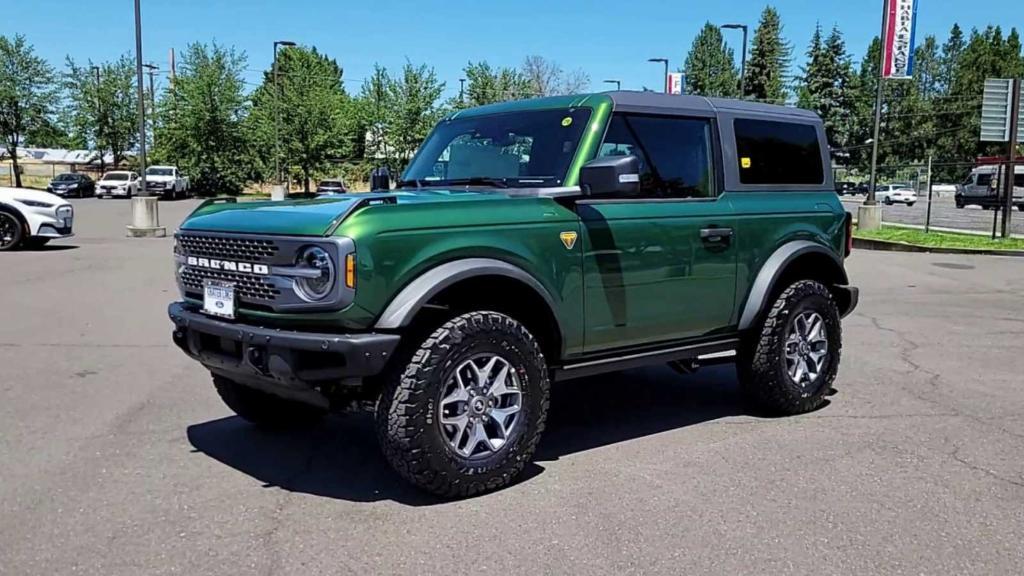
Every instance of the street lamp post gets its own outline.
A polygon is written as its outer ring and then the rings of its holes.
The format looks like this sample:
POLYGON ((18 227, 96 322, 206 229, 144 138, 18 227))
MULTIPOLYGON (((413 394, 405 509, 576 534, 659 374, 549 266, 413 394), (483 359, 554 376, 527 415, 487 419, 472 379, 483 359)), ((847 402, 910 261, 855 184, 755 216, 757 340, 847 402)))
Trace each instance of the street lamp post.
POLYGON ((156 111, 155 104, 154 74, 160 69, 156 64, 148 63, 142 66, 148 70, 147 74, 149 77, 149 89, 150 107, 152 130, 153 134, 152 143, 155 149, 156 111))
POLYGON ((280 99, 280 92, 278 66, 278 46, 288 47, 295 46, 295 42, 283 40, 273 42, 273 73, 275 108, 275 170, 277 178, 277 186, 283 186, 283 178, 280 165, 280 126, 281 122, 280 99))
POLYGON ((460 104, 464 105, 465 101, 464 96, 464 87, 466 79, 465 78, 461 78, 459 79, 460 85, 460 89, 459 96, 460 104))
POLYGON ((141 9, 139 0, 135 0, 134 4, 135 12, 136 58, 136 65, 138 109, 139 153, 140 190, 139 196, 148 196, 145 176, 146 162, 145 106, 142 53, 141 9))
POLYGON ((95 74, 96 106, 96 123, 95 146, 99 153, 100 171, 104 173, 106 169, 103 155, 102 140, 102 127, 103 123, 102 114, 100 67, 93 64, 90 69, 95 74))
POLYGON ((616 79, 608 79, 603 81, 604 83, 615 84, 616 86, 616 91, 617 91, 621 90, 621 81, 616 79))
POLYGON ((743 34, 743 45, 741 59, 740 86, 740 96, 743 97, 745 90, 745 70, 747 51, 748 26, 744 24, 725 24, 719 27, 725 29, 741 29, 743 34))
POLYGON ((664 67, 663 82, 664 90, 665 94, 669 92, 668 74, 669 66, 669 60, 666 58, 649 58, 647 62, 658 63, 663 63, 664 67))

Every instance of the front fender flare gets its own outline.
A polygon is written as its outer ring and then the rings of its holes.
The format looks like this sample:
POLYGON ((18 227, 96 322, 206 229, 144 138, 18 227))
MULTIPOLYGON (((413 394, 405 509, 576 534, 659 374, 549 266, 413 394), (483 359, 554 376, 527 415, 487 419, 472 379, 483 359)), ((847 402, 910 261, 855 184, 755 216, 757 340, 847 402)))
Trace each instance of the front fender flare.
POLYGON ((427 270, 403 288, 390 302, 376 323, 374 328, 383 330, 403 328, 409 324, 423 305, 444 289, 468 278, 483 276, 502 276, 522 282, 529 286, 541 296, 547 304, 553 317, 558 322, 554 300, 546 288, 534 277, 519 267, 504 261, 488 258, 466 258, 448 262, 427 270))
POLYGON ((829 272, 835 273, 840 281, 836 284, 847 285, 848 279, 842 261, 833 251, 820 244, 806 240, 796 240, 787 243, 778 248, 763 264, 752 286, 742 312, 738 326, 740 330, 745 330, 750 328, 765 307, 771 305, 767 300, 771 295, 776 284, 789 264, 802 256, 812 253, 817 253, 825 255, 834 263, 835 269, 829 272))

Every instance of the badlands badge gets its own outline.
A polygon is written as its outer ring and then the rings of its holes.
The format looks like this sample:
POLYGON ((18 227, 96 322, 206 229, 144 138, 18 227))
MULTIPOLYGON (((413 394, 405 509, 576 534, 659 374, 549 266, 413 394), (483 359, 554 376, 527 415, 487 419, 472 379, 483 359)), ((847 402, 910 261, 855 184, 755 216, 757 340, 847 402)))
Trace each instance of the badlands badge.
POLYGON ((560 238, 563 244, 567 250, 571 250, 574 246, 577 239, 577 233, 572 231, 560 232, 560 238))

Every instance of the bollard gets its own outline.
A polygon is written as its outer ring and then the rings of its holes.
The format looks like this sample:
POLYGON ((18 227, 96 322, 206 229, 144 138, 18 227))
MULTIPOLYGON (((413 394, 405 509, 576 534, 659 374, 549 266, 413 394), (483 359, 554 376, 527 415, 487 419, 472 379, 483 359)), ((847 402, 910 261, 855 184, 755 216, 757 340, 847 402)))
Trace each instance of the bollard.
POLYGON ((131 198, 132 217, 131 224, 127 226, 128 236, 136 238, 151 237, 166 237, 166 228, 159 225, 158 197, 152 196, 145 197, 135 197, 131 198))
POLYGON ((858 206, 858 217, 857 228, 860 230, 875 230, 881 228, 882 208, 879 204, 871 205, 862 205, 858 206))
POLYGON ((287 191, 285 185, 274 185, 271 189, 271 201, 282 201, 286 199, 287 195, 287 191))

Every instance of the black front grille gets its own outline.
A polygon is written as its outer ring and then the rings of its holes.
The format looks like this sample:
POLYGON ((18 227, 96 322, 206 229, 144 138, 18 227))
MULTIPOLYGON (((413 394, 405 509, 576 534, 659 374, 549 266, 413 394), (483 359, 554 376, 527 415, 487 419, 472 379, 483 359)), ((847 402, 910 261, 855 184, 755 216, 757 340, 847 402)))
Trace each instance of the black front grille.
POLYGON ((257 302, 273 302, 282 293, 274 285, 257 276, 220 271, 185 267, 180 273, 181 283, 187 291, 201 294, 204 289, 204 281, 208 279, 225 281, 234 284, 236 293, 240 299, 257 302))
POLYGON ((186 254, 190 256, 205 257, 246 262, 265 262, 270 260, 278 253, 278 247, 274 241, 267 239, 197 235, 184 233, 179 233, 178 238, 178 243, 186 254))

